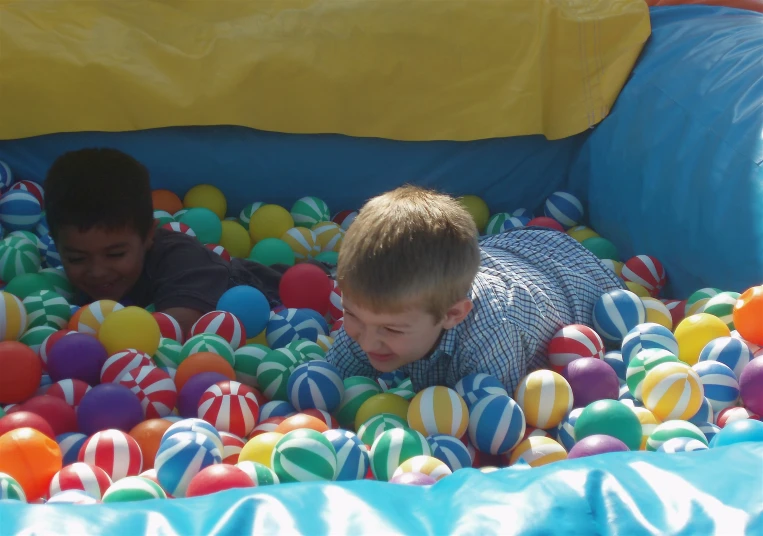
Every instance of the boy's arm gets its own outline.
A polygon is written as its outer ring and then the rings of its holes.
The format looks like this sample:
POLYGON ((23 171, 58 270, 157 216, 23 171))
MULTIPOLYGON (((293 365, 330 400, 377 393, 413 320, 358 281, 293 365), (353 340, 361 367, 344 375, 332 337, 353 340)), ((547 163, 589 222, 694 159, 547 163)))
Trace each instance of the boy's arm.
POLYGON ((343 379, 352 376, 363 376, 376 379, 378 372, 371 366, 365 353, 357 343, 349 337, 342 327, 333 344, 327 353, 325 359, 339 369, 343 379))
POLYGON ((183 307, 170 307, 158 312, 161 312, 167 314, 175 319, 178 323, 184 336, 188 334, 193 325, 203 314, 202 312, 194 309, 183 307))

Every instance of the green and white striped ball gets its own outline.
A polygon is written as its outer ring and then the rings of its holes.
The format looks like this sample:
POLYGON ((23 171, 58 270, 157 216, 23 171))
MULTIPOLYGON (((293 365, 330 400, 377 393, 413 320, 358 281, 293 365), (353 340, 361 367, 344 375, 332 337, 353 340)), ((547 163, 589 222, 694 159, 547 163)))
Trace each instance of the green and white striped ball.
POLYGON ((356 414, 363 403, 373 396, 383 392, 377 382, 369 378, 361 376, 352 376, 343 380, 344 388, 344 394, 339 406, 335 411, 335 416, 342 427, 351 430, 354 426, 356 414))
POLYGON ((3 240, 0 244, 0 280, 8 282, 18 275, 30 273, 35 273, 40 270, 41 260, 39 250, 34 247, 28 240, 17 237, 14 237, 9 240, 14 240, 15 246, 9 244, 8 239, 3 240))
POLYGON ((31 244, 37 249, 42 249, 43 245, 40 239, 34 232, 30 231, 21 230, 17 230, 12 232, 7 235, 7 238, 16 237, 27 241, 31 244))
POLYGON ((331 220, 330 211, 327 204, 322 200, 316 197, 308 196, 300 199, 295 202, 290 211, 296 226, 305 227, 311 227, 320 222, 331 220))
POLYGON ((71 310, 70 305, 65 298, 56 292, 48 290, 40 290, 32 293, 22 300, 28 315, 28 328, 44 326, 48 326, 62 329, 66 327, 71 316, 71 310))
POLYGON ((292 352, 285 349, 279 349, 277 350, 271 350, 262 361, 258 367, 256 376, 258 384, 263 395, 270 400, 289 401, 287 386, 290 375, 299 363, 296 361, 292 352))
POLYGON ((252 388, 258 388, 257 375, 257 368, 270 351, 268 347, 264 345, 252 343, 244 345, 235 351, 235 364, 234 369, 237 381, 252 388))
POLYGON ((176 369, 180 364, 184 358, 182 353, 183 345, 173 339, 162 337, 160 340, 159 345, 153 357, 154 363, 158 366, 176 369))
POLYGON ((236 466, 246 473, 252 480, 255 486, 259 486, 279 484, 280 482, 277 474, 273 470, 261 463, 250 461, 243 461, 236 464, 236 466))
POLYGON ((412 400, 416 394, 411 388, 403 387, 395 387, 388 390, 387 392, 391 394, 395 394, 402 397, 408 401, 412 400))
POLYGON ((634 398, 639 401, 643 401, 642 396, 642 388, 643 382, 648 372, 658 365, 663 363, 679 361, 677 356, 666 350, 653 348, 639 351, 631 360, 626 370, 626 383, 629 391, 634 398))
POLYGON ((485 230, 485 234, 492 235, 500 233, 504 231, 503 225, 507 220, 511 218, 511 214, 505 212, 501 212, 492 215, 489 219, 486 226, 485 230))
POLYGON ((103 503, 133 502, 154 499, 166 499, 167 495, 159 485, 147 478, 139 476, 128 476, 113 483, 104 494, 102 500, 103 503))
POLYGON ((172 214, 166 211, 160 210, 155 210, 153 213, 153 218, 157 223, 157 227, 161 227, 167 223, 175 222, 176 221, 172 214))
POLYGON ((258 209, 265 204, 262 202, 255 202, 247 205, 243 208, 239 215, 238 220, 244 228, 248 230, 250 221, 252 216, 258 209))
POLYGON ((35 352, 39 357, 39 349, 44 342, 49 336, 58 331, 58 329, 48 326, 39 326, 27 330, 18 341, 27 346, 35 352))
POLYGON ((325 360, 325 351, 316 343, 309 340, 301 339, 300 340, 294 341, 288 344, 285 348, 291 350, 299 355, 301 360, 300 363, 316 360, 325 360))
POLYGON ((231 366, 235 367, 235 359, 234 350, 228 342, 220 336, 212 333, 200 333, 187 340, 183 345, 181 352, 181 361, 194 354, 202 352, 210 352, 219 355, 229 362, 231 366))
POLYGON ((647 451, 657 451, 661 445, 670 439, 678 437, 684 437, 698 440, 708 446, 707 439, 701 430, 695 425, 687 421, 679 420, 670 420, 664 422, 657 426, 647 440, 646 447, 647 451))
POLYGON ((382 481, 388 481, 400 465, 407 460, 416 456, 426 455, 431 456, 431 448, 425 437, 417 431, 409 428, 396 428, 384 432, 376 438, 371 449, 371 468, 376 479, 382 481))
POLYGON ((38 272, 42 275, 49 281, 54 290, 68 301, 73 300, 76 294, 76 291, 66 276, 64 270, 60 268, 49 267, 41 270, 38 272))
POLYGON ((337 457, 335 449, 331 442, 319 432, 311 429, 299 429, 287 433, 276 444, 273 451, 271 464, 281 483, 292 482, 325 481, 331 481, 335 479, 337 468, 337 457))
POLYGON ((707 287, 709 288, 703 288, 692 293, 687 300, 686 305, 686 309, 687 311, 696 303, 702 300, 708 300, 716 296, 722 292, 721 289, 707 287))
POLYGON ((17 500, 23 502, 27 501, 25 493, 20 484, 11 476, 5 473, 0 472, 0 500, 17 500))
POLYGON ((733 310, 737 300, 741 294, 734 292, 723 292, 709 299, 702 312, 718 317, 728 326, 731 331, 735 330, 733 318, 733 310))
POLYGON ((383 413, 374 416, 369 419, 360 426, 357 431, 358 437, 365 445, 372 446, 377 438, 384 432, 395 429, 403 429, 408 428, 408 424, 406 420, 396 415, 387 413, 383 413))

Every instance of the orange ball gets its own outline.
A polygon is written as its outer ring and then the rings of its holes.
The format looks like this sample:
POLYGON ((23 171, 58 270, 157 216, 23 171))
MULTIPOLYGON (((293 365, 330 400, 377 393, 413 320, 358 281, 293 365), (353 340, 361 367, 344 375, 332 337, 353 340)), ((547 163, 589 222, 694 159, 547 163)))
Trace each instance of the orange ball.
POLYGON ((40 384, 42 373, 42 362, 36 353, 27 346, 19 342, 13 341, 0 342, 0 404, 19 403, 28 399, 34 395, 40 384))
POLYGON ((128 434, 134 438, 140 447, 143 457, 143 470, 148 470, 153 468, 156 454, 159 448, 162 437, 165 432, 173 423, 168 420, 162 419, 150 419, 137 424, 128 434))
POLYGON ((47 492, 51 481, 55 474, 62 469, 62 454, 58 444, 52 439, 38 431, 31 428, 20 428, 0 436, 0 472, 8 474, 17 480, 24 490, 28 501, 33 502, 44 496, 47 492))
POLYGON ((217 372, 224 375, 231 380, 236 380, 235 371, 228 361, 216 354, 209 352, 199 352, 191 355, 181 362, 178 368, 175 377, 175 384, 179 393, 188 379, 199 373, 206 372, 217 372))
POLYGON ((322 420, 312 416, 301 413, 285 418, 274 431, 278 433, 285 434, 291 431, 302 429, 311 429, 321 433, 329 430, 328 425, 322 420))
POLYGON ((734 325, 740 336, 745 340, 763 347, 763 285, 752 287, 747 290, 738 298, 733 311, 733 319, 734 325))
POLYGON ((152 191, 152 202, 154 210, 162 210, 172 214, 174 214, 183 208, 183 204, 179 197, 174 193, 168 190, 163 189, 160 189, 152 191))

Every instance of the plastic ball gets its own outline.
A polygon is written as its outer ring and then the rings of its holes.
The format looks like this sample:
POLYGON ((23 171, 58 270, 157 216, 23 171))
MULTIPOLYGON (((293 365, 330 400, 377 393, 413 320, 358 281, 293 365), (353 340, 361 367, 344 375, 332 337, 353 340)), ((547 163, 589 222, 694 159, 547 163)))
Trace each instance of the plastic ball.
POLYGON ((391 483, 404 485, 425 486, 429 486, 434 484, 438 481, 431 476, 422 473, 414 472, 402 472, 395 475, 388 481, 391 483))
POLYGON ((625 443, 630 450, 638 450, 641 442, 642 431, 640 421, 634 412, 624 404, 613 400, 600 400, 590 404, 581 412, 574 425, 575 438, 578 441, 591 435, 601 434, 616 437, 625 443))
POLYGON ((729 424, 736 421, 749 419, 756 420, 760 420, 761 417, 744 407, 733 406, 723 410, 716 415, 715 422, 721 429, 726 427, 729 424))
POLYGON ((642 302, 645 308, 646 314, 646 322, 652 324, 656 324, 672 331, 673 325, 673 317, 665 304, 661 301, 655 298, 647 297, 649 298, 642 298, 642 302))
POLYGON ((28 315, 28 329, 41 326, 49 326, 58 329, 62 329, 66 327, 71 316, 69 304, 64 298, 57 293, 51 290, 34 291, 24 298, 23 303, 28 315))
POLYGON ((544 214, 548 217, 552 218, 560 223, 566 230, 577 225, 583 220, 584 212, 583 206, 579 199, 572 194, 560 191, 551 194, 546 200, 544 206, 544 214))
POLYGON ((259 344, 248 344, 243 346, 234 352, 234 369, 236 376, 236 380, 252 388, 260 388, 256 376, 257 368, 270 351, 267 347, 259 344))
POLYGON ((225 216, 227 209, 227 202, 225 196, 217 187, 207 184, 201 184, 193 187, 186 193, 183 199, 183 206, 186 208, 204 208, 214 213, 221 221, 225 216))
POLYGON ((488 454, 502 454, 511 450, 521 441, 525 433, 526 421, 526 415, 519 404, 509 397, 502 395, 489 395, 479 399, 470 409, 469 413, 468 428, 470 442, 477 449, 488 454))
MULTIPOLYGON (((736 376, 732 370, 724 364, 716 361, 700 361, 691 367, 697 374, 703 387, 704 395, 711 405, 714 411, 718 412, 735 405, 740 393, 739 384, 736 376)), ((703 422, 709 420, 705 418, 703 422)))
POLYGON ((272 457, 273 451, 276 445, 285 435, 277 432, 265 432, 249 440, 240 453, 238 463, 247 462, 255 462, 272 469, 272 457))
MULTIPOLYGON (((212 333, 200 333, 190 337, 184 344, 182 348, 180 357, 181 363, 190 356, 198 353, 209 352, 216 354, 223 358, 232 366, 235 364, 235 358, 234 349, 228 341, 218 334, 212 333)), ((236 336, 231 329, 227 334, 236 336)))
POLYGON ((298 414, 296 410, 288 401, 270 401, 260 407, 260 422, 275 417, 289 417, 298 414))
POLYGON ((0 417, 0 436, 14 430, 25 428, 31 428, 43 434, 52 439, 56 437, 54 429, 48 421, 42 416, 32 412, 20 409, 16 411, 11 411, 2 417, 0 417))
POLYGON ((329 276, 316 266, 307 264, 290 267, 283 275, 279 284, 279 293, 282 303, 288 308, 298 309, 305 308, 311 309, 323 315, 328 312, 330 296, 333 288, 333 284, 329 276))
POLYGON ((565 229, 559 222, 552 218, 542 216, 534 218, 527 222, 526 226, 531 226, 548 228, 553 229, 560 232, 564 232, 565 229))
POLYGON ((648 373, 657 366, 664 363, 677 363, 678 359, 674 354, 667 350, 660 348, 641 349, 630 361, 626 373, 626 384, 629 391, 636 400, 643 401, 643 383, 648 373))
POLYGON ((49 495, 52 496, 63 491, 70 490, 79 490, 85 492, 93 498, 100 500, 108 488, 112 485, 112 481, 108 474, 102 469, 96 466, 92 466, 81 462, 78 462, 62 468, 59 472, 55 474, 49 485, 49 495))
POLYGON ((536 428, 547 429, 558 425, 573 406, 573 393, 570 385, 564 377, 557 373, 549 370, 538 370, 532 372, 522 379, 516 389, 514 398, 523 411, 527 424, 536 428))
POLYGON ((31 398, 20 405, 21 411, 33 413, 42 417, 50 424, 54 434, 54 438, 64 433, 68 433, 77 431, 77 422, 76 413, 73 407, 60 398, 43 394, 31 398))
POLYGON ((210 386, 202 395, 199 401, 198 416, 213 425, 216 429, 234 434, 241 437, 247 436, 253 429, 257 422, 259 414, 259 404, 252 389, 238 382, 232 381, 223 381, 210 386))
POLYGON ((21 300, 12 294, 6 292, 0 291, 0 341, 15 341, 19 339, 27 329, 29 321, 27 312, 21 300))
POLYGON ((292 266, 295 264, 296 260, 295 254, 290 245, 279 238, 265 238, 254 245, 249 256, 249 259, 268 266, 275 264, 280 264, 292 266))
MULTIPOLYGON (((244 328, 243 332, 252 335, 259 333, 267 326, 270 314, 270 307, 267 299, 260 290, 250 286, 237 286, 226 291, 220 298, 217 304, 218 311, 226 311, 234 315, 240 321, 244 328)), ((243 344, 239 344, 235 349, 243 344)))
POLYGON ((461 396, 455 391, 445 386, 434 386, 423 389, 413 397, 408 408, 407 419, 410 427, 427 436, 435 434, 448 434, 459 438, 466 432, 469 421, 469 414, 466 404, 461 396))
POLYGON ((20 484, 11 476, 5 473, 0 473, 0 500, 14 500, 23 502, 27 501, 24 491, 20 484))
POLYGON ((567 458, 567 451, 556 441, 547 437, 539 436, 531 436, 524 440, 513 450, 509 462, 511 466, 522 462, 526 463, 531 467, 539 467, 557 461, 563 460, 567 458))
POLYGON ((703 433, 695 425, 683 420, 668 420, 657 426, 647 441, 646 450, 651 451, 655 451, 659 449, 662 444, 671 439, 679 437, 683 437, 698 440, 707 446, 707 441, 703 433))
POLYGON ((0 404, 19 403, 31 397, 35 392, 40 383, 42 376, 42 361, 34 352, 22 343, 13 341, 2 341, 0 345, 0 404))
POLYGON ((190 432, 205 435, 210 439, 221 453, 224 447, 219 432, 215 429, 213 425, 201 419, 195 418, 186 418, 173 423, 165 432, 162 438, 162 442, 172 436, 184 432, 190 432))
POLYGON ((204 247, 209 250, 218 255, 223 259, 229 262, 231 261, 231 256, 229 252, 221 245, 217 244, 204 244, 204 247))
POLYGON ((153 469, 155 457, 160 445, 163 435, 172 424, 164 419, 149 419, 138 424, 130 430, 129 435, 137 442, 143 457, 143 470, 153 469))
POLYGON ((621 440, 614 437, 601 434, 595 434, 582 439, 571 448, 568 454, 568 459, 572 459, 585 457, 612 452, 625 452, 631 450, 621 440))
POLYGON ((574 428, 577 420, 584 408, 575 408, 569 412, 558 426, 556 430, 556 439, 568 452, 576 442, 574 428))
POLYGON ((722 447, 743 442, 763 442, 763 422, 756 420, 746 419, 730 423, 717 433, 717 436, 712 447, 722 447))
POLYGON ((170 415, 175 407, 178 396, 175 384, 168 373, 152 365, 148 365, 128 371, 119 378, 118 383, 130 389, 139 399, 145 419, 156 419, 170 415))
POLYGON ((571 228, 567 230, 567 234, 576 240, 576 241, 581 242, 586 239, 594 237, 599 237, 600 235, 593 230, 586 226, 582 225, 578 225, 571 228))
POLYGON ((199 207, 188 209, 183 215, 177 218, 178 222, 187 226, 192 230, 200 242, 204 244, 218 244, 222 235, 222 226, 221 221, 214 212, 206 208, 199 207))
POLYGON ((657 349, 664 350, 676 356, 679 350, 677 342, 672 332, 668 329, 661 325, 652 323, 643 323, 633 328, 625 337, 622 342, 621 348, 625 359, 629 362, 641 351, 647 349, 657 349))
POLYGON ((426 455, 431 457, 431 449, 424 436, 415 430, 409 429, 396 428, 384 432, 377 437, 372 446, 370 455, 372 472, 376 480, 387 481, 393 476, 396 469, 405 461, 416 456, 426 455))
POLYGON ((251 216, 249 224, 249 230, 252 241, 255 244, 264 239, 269 238, 279 238, 290 229, 294 227, 294 220, 290 213, 282 207, 277 205, 269 204, 262 206, 251 216))
POLYGON ((155 466, 158 480, 162 488, 175 497, 185 497, 190 481, 204 468, 222 463, 222 451, 213 440, 205 434, 193 432, 178 432, 164 438, 156 455, 155 466))
POLYGON ((455 391, 463 398, 469 408, 481 398, 488 395, 503 395, 508 396, 508 392, 505 389, 504 385, 494 376, 484 373, 472 373, 459 380, 454 387, 455 391))
POLYGON ((706 396, 703 399, 699 409, 694 415, 687 420, 699 426, 700 424, 708 422, 714 422, 715 418, 715 412, 712 406, 706 396))
POLYGON ((110 354, 129 348, 133 348, 145 352, 150 356, 154 354, 158 348, 161 334, 157 321, 149 312, 139 307, 130 306, 113 312, 104 319, 99 331, 98 338, 110 354))
POLYGON ((276 350, 268 353, 263 359, 257 368, 257 382, 260 387, 262 393, 267 399, 285 401, 289 399, 288 381, 292 373, 296 368, 299 362, 293 354, 287 350, 283 351, 276 350))
POLYGON ((326 334, 318 321, 310 315, 305 312, 310 309, 296 309, 290 308, 278 313, 272 313, 267 326, 267 339, 268 345, 272 348, 281 348, 293 341, 299 339, 307 339, 313 341, 317 340, 318 334, 326 334))
POLYGON ((25 238, 15 237, 7 237, 0 242, 0 278, 4 281, 10 281, 20 275, 31 273, 37 273, 41 265, 41 256, 38 247, 25 238))
POLYGON ((628 364, 621 351, 615 350, 607 352, 603 357, 602 360, 614 370, 620 382, 625 382, 626 378, 626 373, 628 364))
POLYGON ((254 483, 252 479, 245 471, 233 465, 213 465, 205 468, 195 475, 191 480, 186 491, 185 497, 193 497, 206 495, 230 489, 254 487, 254 483))
POLYGON ((638 255, 625 262, 622 273, 623 279, 640 285, 646 289, 651 296, 657 296, 666 283, 667 280, 665 270, 661 263, 656 258, 646 255, 638 255))
POLYGON ((763 355, 753 359, 743 370, 739 378, 739 386, 742 402, 746 408, 759 415, 763 415, 763 355))
POLYGON ((129 476, 118 481, 111 485, 104 494, 102 502, 106 504, 124 502, 132 502, 156 499, 166 499, 167 495, 160 485, 152 480, 143 476, 129 476))
POLYGON ((701 351, 697 362, 714 361, 722 363, 730 368, 738 379, 743 371, 753 358, 753 355, 747 344, 738 338, 730 337, 720 337, 709 342, 701 351))
POLYGON ((55 439, 62 453, 64 467, 73 463, 77 462, 78 456, 82 446, 87 441, 88 437, 80 433, 74 432, 72 433, 66 433, 56 437, 55 439))
POLYGON ((335 481, 362 480, 368 472, 370 465, 369 451, 364 443, 352 432, 346 430, 336 429, 323 432, 324 437, 332 444, 337 455, 337 465, 335 481))
POLYGON ((28 501, 35 501, 45 495, 48 490, 48 485, 53 477, 62 467, 62 453, 57 443, 52 439, 39 431, 29 428, 19 428, 0 435, 0 473, 4 473, 15 479, 22 488, 28 501))
POLYGON ((475 195, 465 195, 458 198, 458 200, 466 211, 471 215, 476 225, 479 232, 483 232, 487 224, 490 214, 488 206, 483 199, 475 195))
POLYGON ((213 334, 219 336, 227 342, 234 351, 244 344, 246 340, 246 331, 240 320, 233 313, 222 311, 212 311, 201 316, 193 325, 190 330, 190 336, 193 337, 203 334, 213 334))
POLYGON ((684 437, 678 437, 667 440, 656 450, 659 452, 670 453, 691 452, 704 450, 708 450, 708 445, 701 441, 692 438, 684 437))
POLYGON ((316 408, 331 412, 339 406, 344 392, 344 387, 339 370, 333 365, 324 361, 311 361, 296 367, 290 376, 287 386, 290 401, 295 408, 301 411, 305 409, 316 408))
POLYGON ((85 382, 92 386, 100 383, 101 369, 108 357, 108 353, 102 344, 92 336, 79 333, 73 333, 59 339, 47 354, 47 370, 54 381, 65 379, 77 379, 85 382))
POLYGON ((309 429, 292 430, 285 434, 274 447, 272 457, 272 468, 278 476, 280 482, 332 481, 337 473, 337 454, 331 442, 319 432, 309 429))
MULTIPOLYGON (((615 370, 601 359, 587 357, 574 360, 564 367, 562 374, 569 384, 573 395, 574 407, 584 407, 595 400, 607 399, 618 400, 620 381, 615 370)), ((558 422, 551 426, 557 426, 558 422)))
POLYGON ((515 228, 519 228, 524 226, 524 223, 518 218, 513 218, 509 213, 503 212, 494 214, 490 217, 486 225, 485 230, 485 235, 493 235, 502 233, 515 228))
POLYGON ((127 387, 117 384, 108 383, 95 386, 83 397, 77 412, 78 429, 87 435, 91 435, 102 430, 115 429, 127 432, 143 420, 143 410, 139 398, 127 387))
POLYGON ((445 434, 435 434, 427 438, 433 456, 447 465, 451 471, 455 471, 459 469, 471 467, 474 461, 473 448, 471 452, 464 442, 452 436, 445 434))
MULTIPOLYGON (((30 294, 42 291, 53 291, 52 287, 47 279, 43 276, 37 273, 27 273, 25 274, 20 274, 15 277, 5 286, 4 291, 14 295, 24 301, 30 294)), ((68 313, 68 303, 66 308, 68 313)))
POLYGON ((238 464, 238 459, 242 450, 246 443, 246 442, 242 437, 226 432, 220 432, 220 436, 223 444, 222 459, 222 463, 232 465, 238 464))
POLYGON ((381 389, 378 384, 369 378, 358 376, 353 376, 343 380, 344 392, 340 404, 336 409, 335 414, 341 426, 348 428, 354 427, 356 414, 364 402, 373 396, 381 393, 381 389))
POLYGON ((41 218, 42 208, 40 202, 32 193, 22 190, 9 190, 0 197, 0 222, 7 230, 34 230, 41 218))
POLYGON ((243 208, 239 214, 238 219, 239 223, 248 231, 252 215, 263 206, 264 206, 264 202, 254 202, 248 204, 243 208))
POLYGON ((190 355, 181 362, 177 369, 174 381, 179 392, 182 391, 184 385, 194 375, 204 372, 217 372, 223 375, 230 380, 235 380, 235 372, 231 364, 225 359, 216 353, 206 352, 198 352, 190 355))
POLYGON ((682 361, 690 365, 694 365, 699 359, 701 352, 706 345, 717 338, 726 337, 730 337, 730 331, 727 325, 717 317, 706 313, 702 313, 690 316, 680 322, 676 328, 675 332, 675 336, 679 346, 679 351, 678 358, 682 361))
POLYGON ((420 456, 415 456, 406 460, 397 468, 393 474, 393 478, 400 476, 406 473, 412 473, 423 474, 432 477, 436 482, 443 478, 452 474, 452 470, 443 462, 437 458, 427 455, 420 456))
POLYGON ((72 300, 75 294, 74 289, 68 280, 62 268, 45 268, 39 271, 39 274, 44 276, 51 284, 54 290, 68 301, 72 300))
POLYGON ((668 362, 657 365, 647 373, 643 383, 642 392, 644 405, 657 417, 663 421, 677 419, 685 420, 691 418, 700 408, 703 400, 704 390, 698 374, 690 367, 684 363, 674 363, 668 362))
MULTIPOLYGON (((87 305, 83 307, 70 318, 69 329, 98 337, 102 325, 107 317, 113 313, 125 308, 122 305, 112 300, 99 300, 87 305)), ((132 347, 129 345, 116 350, 132 347)))
POLYGON ((372 417, 357 427, 357 434, 361 441, 370 447, 376 439, 379 436, 384 432, 397 428, 409 428, 406 420, 392 414, 381 413, 372 417))
POLYGON ((301 198, 295 202, 291 209, 290 213, 293 218, 295 225, 303 227, 311 227, 317 223, 330 221, 330 212, 328 207, 324 201, 316 197, 309 196, 301 198))
POLYGON ((646 311, 641 299, 630 291, 622 290, 615 290, 606 293, 599 298, 594 306, 593 315, 594 328, 601 337, 607 341, 620 344, 630 331, 640 324, 645 323, 646 311))
POLYGON ((157 312, 152 313, 152 315, 156 321, 160 331, 160 337, 162 338, 171 339, 180 343, 182 343, 184 339, 184 335, 180 326, 176 319, 165 313, 157 312))
POLYGON ((607 259, 615 261, 619 261, 619 254, 615 245, 610 241, 602 237, 592 237, 582 241, 581 245, 587 249, 597 257, 602 260, 607 259))
POLYGON ((162 210, 173 214, 183 208, 182 200, 172 191, 163 189, 152 190, 152 204, 154 210, 162 210))
POLYGON ((704 435, 709 445, 713 444, 712 442, 714 438, 721 429, 720 427, 710 422, 701 423, 697 425, 704 435))
POLYGON ((721 292, 707 301, 702 312, 718 317, 727 325, 730 330, 735 330, 733 318, 733 311, 737 301, 741 295, 735 292, 721 292))
POLYGON ((250 254, 252 247, 251 238, 247 229, 238 222, 225 220, 221 222, 221 237, 219 241, 220 245, 228 251, 232 257, 239 258, 245 258, 250 254))
POLYGON ((590 327, 580 324, 574 324, 562 328, 555 333, 548 346, 548 359, 554 371, 560 372, 567 364, 576 359, 593 357, 601 359, 604 354, 604 344, 599 335, 590 327))
POLYGON ((395 415, 407 422, 407 417, 409 405, 408 401, 398 395, 387 393, 380 393, 370 397, 359 407, 355 417, 355 430, 359 429, 361 425, 374 416, 384 413, 395 415))
POLYGON ((763 322, 760 321, 763 316, 763 285, 747 289, 738 299, 733 311, 733 322, 736 329, 743 339, 763 347, 763 322))
POLYGON ((646 450, 646 445, 650 435, 662 422, 662 421, 655 416, 650 410, 642 407, 634 407, 630 409, 635 413, 641 425, 641 442, 639 446, 639 450, 646 450))
POLYGON ((310 429, 321 433, 327 431, 330 427, 326 424, 325 419, 302 413, 298 413, 284 419, 276 428, 275 431, 279 433, 285 434, 292 431, 302 429, 310 429))
POLYGON ((157 226, 160 227, 168 223, 175 222, 175 220, 171 213, 166 211, 160 210, 154 210, 153 214, 154 220, 157 226))
POLYGON ((198 411, 199 401, 206 390, 214 384, 228 380, 226 376, 218 372, 201 372, 190 377, 178 394, 177 404, 177 408, 180 415, 186 418, 198 416, 198 411))
POLYGON ((147 366, 152 366, 151 358, 146 353, 133 349, 127 349, 109 356, 101 368, 100 378, 102 383, 116 383, 127 373, 135 369, 147 366))

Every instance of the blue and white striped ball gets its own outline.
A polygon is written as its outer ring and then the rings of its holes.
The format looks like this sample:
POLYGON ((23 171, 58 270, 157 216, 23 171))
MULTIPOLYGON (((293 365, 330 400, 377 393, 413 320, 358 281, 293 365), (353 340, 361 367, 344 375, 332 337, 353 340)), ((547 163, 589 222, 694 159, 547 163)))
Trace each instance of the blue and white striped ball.
POLYGON ((309 316, 315 320, 320 327, 318 334, 327 335, 330 333, 330 328, 325 318, 316 311, 312 309, 308 308, 303 308, 298 310, 304 314, 309 316))
POLYGON ((35 196, 27 191, 19 190, 11 190, 0 196, 0 223, 9 230, 34 230, 40 220, 41 214, 41 207, 39 202, 35 196))
POLYGON ((666 441, 658 447, 657 452, 673 453, 690 452, 702 450, 708 450, 708 445, 696 439, 687 437, 676 437, 666 441))
POLYGON ((629 332, 638 325, 645 323, 646 313, 645 306, 639 297, 632 292, 625 290, 615 290, 603 294, 594 305, 593 314, 593 323, 595 331, 607 342, 620 344, 629 332))
POLYGON ((702 350, 699 357, 698 362, 711 361, 716 361, 724 364, 732 370, 738 379, 741 374, 743 369, 753 358, 753 354, 748 345, 736 338, 732 337, 722 337, 709 342, 702 350))
POLYGON ((715 414, 712 406, 708 400, 704 395, 700 408, 695 415, 687 420, 690 422, 698 426, 704 423, 710 423, 714 422, 715 414))
POLYGON ((521 442, 526 428, 526 422, 524 414, 520 406, 510 396, 500 395, 488 395, 479 399, 469 410, 469 418, 468 431, 470 440, 473 446, 480 451, 496 455, 508 452, 521 442))
POLYGON ((737 377, 731 369, 726 365, 718 361, 701 361, 692 366, 692 367, 699 377, 704 389, 704 396, 709 401, 715 413, 727 408, 735 405, 740 395, 740 389, 737 377))
POLYGON ((643 403, 639 400, 634 397, 629 388, 627 384, 622 384, 620 387, 618 399, 620 401, 631 407, 643 407, 643 403))
POLYGON ((560 191, 551 194, 545 202, 544 207, 544 214, 548 217, 552 218, 566 228, 570 228, 575 226, 582 222, 584 213, 583 205, 577 197, 567 192, 560 191))
POLYGON ((75 432, 66 433, 56 436, 56 441, 60 448, 63 458, 63 465, 64 467, 78 461, 78 455, 83 444, 87 441, 88 437, 83 434, 75 432))
POLYGON ((40 237, 50 234, 50 231, 46 216, 44 209, 41 213, 40 219, 35 229, 35 233, 40 237))
POLYGON ((184 432, 200 433, 207 436, 218 448, 219 452, 222 453, 224 449, 222 439, 217 429, 213 425, 202 419, 196 418, 188 418, 180 420, 169 427, 163 434, 161 441, 164 441, 173 435, 184 432))
POLYGON ((468 468, 472 467, 473 461, 473 456, 468 447, 459 439, 446 434, 436 434, 426 437, 433 456, 444 463, 453 471, 464 468, 468 468))
POLYGON ((494 376, 484 373, 473 373, 464 377, 456 383, 454 389, 464 400, 469 408, 482 397, 490 395, 498 395, 509 396, 503 384, 494 376))
POLYGON ((52 268, 58 268, 63 267, 60 255, 54 242, 50 235, 43 235, 40 239, 41 246, 40 250, 46 266, 52 268))
POLYGON ((292 309, 286 309, 278 313, 271 313, 266 329, 266 337, 269 347, 273 349, 282 348, 294 341, 300 339, 306 339, 316 343, 319 334, 327 334, 320 322, 310 314, 301 309, 292 309))
POLYGON ((627 333, 622 342, 621 349, 624 359, 629 363, 641 350, 648 349, 662 349, 667 351, 674 355, 678 355, 679 350, 677 340, 671 331, 662 325, 654 323, 643 323, 635 327, 627 333))
POLYGON ((341 429, 334 429, 323 432, 323 436, 326 437, 333 446, 336 452, 337 460, 336 481, 360 480, 364 479, 368 471, 370 464, 369 452, 365 444, 352 432, 341 429))
POLYGON ((605 353, 602 359, 614 369, 621 383, 625 381, 627 368, 628 363, 621 351, 613 350, 605 353))
POLYGON ((387 372, 380 374, 377 379, 382 382, 387 386, 387 390, 394 387, 399 387, 402 382, 409 377, 403 372, 399 370, 394 370, 396 371, 387 372))
POLYGON ((320 409, 331 413, 340 405, 344 391, 344 387, 340 371, 333 365, 325 361, 309 361, 296 367, 289 378, 287 389, 291 403, 297 410, 302 411, 309 409, 320 409))
POLYGON ((711 442, 716 435, 716 434, 720 432, 721 428, 715 424, 710 422, 704 422, 706 423, 697 424, 697 426, 702 432, 705 436, 707 440, 709 445, 712 446, 711 442))
POLYGON ((70 312, 72 316, 80 309, 80 306, 79 306, 75 304, 70 304, 70 312))
POLYGON ((297 411, 289 402, 285 401, 274 400, 266 403, 260 407, 259 418, 259 423, 273 417, 288 417, 296 414, 297 411))
POLYGON ((518 208, 511 212, 511 216, 525 219, 527 223, 535 217, 533 213, 529 210, 525 208, 518 208))
POLYGON ((181 421, 184 420, 182 416, 178 415, 171 414, 163 417, 161 419, 169 422, 174 423, 173 424, 181 421))
POLYGON ((203 469, 209 466, 222 463, 222 451, 208 435, 202 433, 187 431, 182 431, 162 439, 160 446, 157 452, 154 466, 158 482, 166 492, 177 498, 185 497, 186 491, 191 479, 203 469))
POLYGON ((556 431, 557 441, 561 443, 564 448, 568 451, 573 447, 576 442, 574 429, 576 421, 585 408, 575 408, 569 412, 558 426, 556 431))
POLYGON ((13 180, 13 175, 11 170, 9 166, 4 162, 0 160, 0 193, 5 192, 12 186, 13 180))

